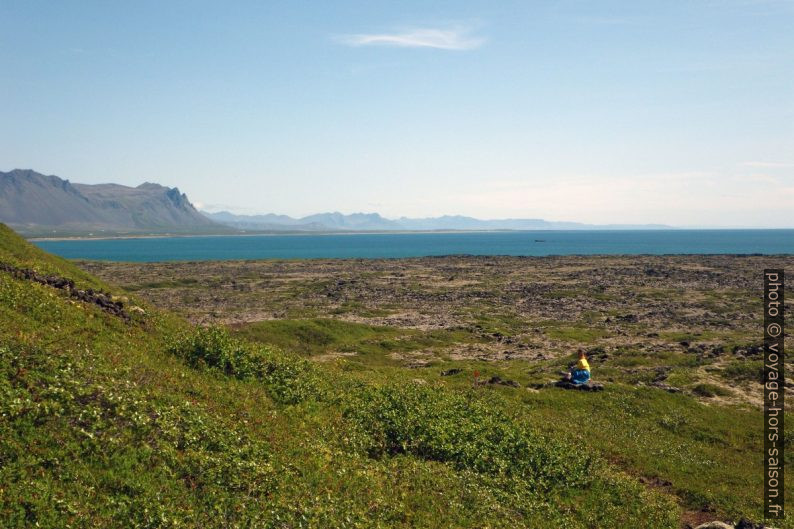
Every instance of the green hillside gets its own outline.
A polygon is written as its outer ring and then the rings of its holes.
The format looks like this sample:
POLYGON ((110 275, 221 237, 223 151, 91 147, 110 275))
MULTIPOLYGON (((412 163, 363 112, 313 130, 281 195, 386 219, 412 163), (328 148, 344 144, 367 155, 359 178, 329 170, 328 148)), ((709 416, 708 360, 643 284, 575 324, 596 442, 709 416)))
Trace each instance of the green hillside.
MULTIPOLYGON (((599 394, 555 390, 517 393, 510 388, 472 388, 467 376, 444 377, 383 365, 364 366, 343 361, 316 364, 289 351, 231 336, 219 328, 195 329, 176 316, 138 302, 131 294, 103 283, 68 262, 42 252, 0 224, 0 263, 75 280, 73 292, 0 271, 0 519, 5 527, 559 527, 631 527, 678 528, 686 514, 709 504, 714 518, 746 515, 759 520, 758 492, 745 489, 760 483, 756 414, 738 408, 708 408, 689 396, 617 386, 599 394), (104 290, 123 305, 125 317, 74 296, 74 290, 104 290)), ((279 329, 282 347, 294 347, 284 328, 279 329)))

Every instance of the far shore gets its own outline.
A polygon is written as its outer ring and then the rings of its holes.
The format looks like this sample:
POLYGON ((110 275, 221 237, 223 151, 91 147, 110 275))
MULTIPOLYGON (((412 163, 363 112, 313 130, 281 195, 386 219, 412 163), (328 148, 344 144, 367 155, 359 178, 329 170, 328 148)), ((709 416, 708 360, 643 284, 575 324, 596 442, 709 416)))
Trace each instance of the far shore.
MULTIPOLYGON (((327 235, 402 234, 427 234, 450 233, 492 233, 515 232, 542 232, 565 231, 600 231, 598 230, 534 230, 484 229, 482 230, 402 230, 358 231, 318 231, 314 232, 304 231, 282 231, 230 233, 182 234, 177 233, 169 234, 140 234, 118 235, 86 235, 53 237, 55 236, 25 236, 28 241, 67 241, 100 240, 147 239, 172 238, 217 237, 276 236, 292 236, 299 235, 310 236, 327 235)), ((612 232, 621 230, 608 230, 612 232)))
POLYGON ((509 229, 479 229, 399 230, 321 231, 266 231, 258 232, 254 231, 225 233, 164 233, 142 234, 92 235, 52 236, 28 235, 22 234, 28 241, 74 241, 97 240, 150 239, 171 238, 224 237, 279 236, 311 236, 356 235, 423 234, 466 233, 501 233, 518 232, 541 233, 568 232, 614 232, 637 231, 643 232, 666 231, 764 231, 777 230, 786 231, 794 228, 721 227, 667 227, 665 228, 622 228, 568 229, 529 229, 525 230, 509 229))

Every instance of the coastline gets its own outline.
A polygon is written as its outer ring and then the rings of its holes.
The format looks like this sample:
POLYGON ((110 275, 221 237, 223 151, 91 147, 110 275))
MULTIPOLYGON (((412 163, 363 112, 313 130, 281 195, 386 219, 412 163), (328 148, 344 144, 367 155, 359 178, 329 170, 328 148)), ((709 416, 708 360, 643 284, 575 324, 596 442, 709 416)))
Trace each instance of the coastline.
MULTIPOLYGON (((177 234, 158 234, 91 236, 82 235, 78 236, 50 237, 41 237, 37 236, 25 237, 29 241, 71 241, 104 240, 147 239, 178 238, 221 237, 281 236, 319 236, 342 235, 378 235, 401 234, 433 234, 456 233, 491 233, 568 231, 566 230, 522 230, 493 229, 489 230, 392 230, 370 231, 321 231, 313 232, 303 231, 253 232, 235 233, 177 234)), ((599 231, 597 230, 573 230, 577 231, 599 231)))
POLYGON ((301 231, 274 231, 226 233, 162 233, 140 234, 52 236, 29 236, 21 234, 25 239, 32 242, 47 241, 79 241, 102 240, 153 239, 177 238, 222 237, 283 236, 318 236, 351 235, 446 234, 491 233, 574 233, 635 232, 660 232, 673 231, 677 232, 706 231, 714 232, 729 231, 794 231, 794 228, 722 227, 670 227, 668 228, 604 228, 570 229, 529 229, 525 230, 509 229, 478 229, 456 230, 452 229, 434 230, 379 230, 301 231))

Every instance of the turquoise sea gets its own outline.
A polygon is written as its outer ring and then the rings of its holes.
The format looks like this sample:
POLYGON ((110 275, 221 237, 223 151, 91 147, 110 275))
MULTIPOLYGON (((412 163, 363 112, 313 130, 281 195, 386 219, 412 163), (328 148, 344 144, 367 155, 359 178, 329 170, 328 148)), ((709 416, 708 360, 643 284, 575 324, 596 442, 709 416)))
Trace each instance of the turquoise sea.
POLYGON ((141 262, 246 259, 359 258, 392 258, 449 255, 453 254, 526 256, 618 254, 794 254, 794 230, 605 230, 601 231, 547 231, 353 234, 212 236, 117 239, 66 240, 34 241, 43 249, 67 258, 141 262))

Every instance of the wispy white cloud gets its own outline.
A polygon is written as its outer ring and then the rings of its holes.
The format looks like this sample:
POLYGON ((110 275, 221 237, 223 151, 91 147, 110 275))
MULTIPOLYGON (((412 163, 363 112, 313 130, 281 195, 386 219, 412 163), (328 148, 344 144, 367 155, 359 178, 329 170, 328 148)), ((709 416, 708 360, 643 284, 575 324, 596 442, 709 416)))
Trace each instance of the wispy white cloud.
POLYGON ((356 34, 343 35, 335 38, 340 42, 352 46, 380 45, 415 48, 431 48, 449 50, 469 50, 478 48, 485 42, 484 38, 471 35, 471 28, 457 27, 448 29, 430 28, 420 28, 390 33, 356 34))

